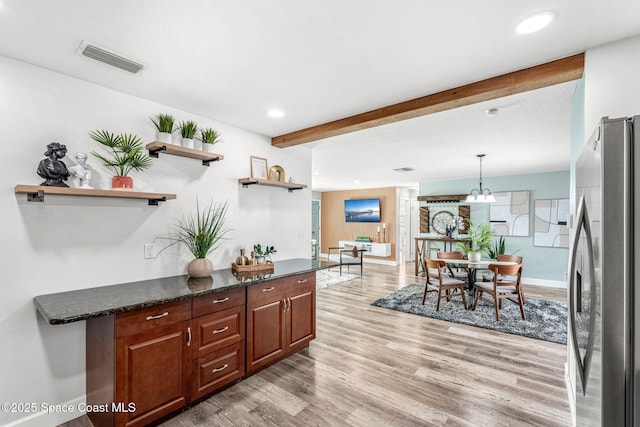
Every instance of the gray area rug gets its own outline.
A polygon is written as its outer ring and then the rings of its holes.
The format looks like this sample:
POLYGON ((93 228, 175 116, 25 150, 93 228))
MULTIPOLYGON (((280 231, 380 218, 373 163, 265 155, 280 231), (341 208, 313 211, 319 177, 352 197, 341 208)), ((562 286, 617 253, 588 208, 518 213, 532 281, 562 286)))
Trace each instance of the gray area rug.
POLYGON ((421 303, 424 290, 424 284, 411 284, 373 302, 372 305, 403 312, 504 332, 562 344, 566 344, 567 328, 567 303, 554 301, 530 298, 526 298, 525 311, 526 320, 522 320, 518 306, 510 301, 504 301, 502 310, 500 310, 500 320, 496 322, 494 309, 490 296, 486 296, 478 302, 477 311, 465 310, 460 297, 453 298, 449 301, 441 300, 440 311, 436 312, 436 293, 429 292, 424 307, 421 303))
POLYGON ((347 273, 344 269, 341 276, 337 267, 330 270, 331 269, 316 270, 316 288, 320 289, 324 288, 341 283, 360 277, 359 274, 353 273, 347 273))

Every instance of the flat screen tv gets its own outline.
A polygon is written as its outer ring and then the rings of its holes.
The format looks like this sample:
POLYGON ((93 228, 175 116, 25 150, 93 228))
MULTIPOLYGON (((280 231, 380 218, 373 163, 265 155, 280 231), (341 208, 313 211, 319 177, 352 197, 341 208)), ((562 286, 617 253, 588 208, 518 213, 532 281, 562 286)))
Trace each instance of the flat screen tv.
POLYGON ((381 222, 380 211, 380 199, 376 198, 374 199, 366 199, 344 200, 345 222, 381 222))

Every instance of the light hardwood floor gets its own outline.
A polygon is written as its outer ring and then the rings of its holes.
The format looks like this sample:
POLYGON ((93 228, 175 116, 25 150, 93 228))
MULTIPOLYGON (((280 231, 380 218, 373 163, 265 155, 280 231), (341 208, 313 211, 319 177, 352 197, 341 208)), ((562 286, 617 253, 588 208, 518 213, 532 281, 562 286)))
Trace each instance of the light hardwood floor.
MULTIPOLYGON (((162 426, 343 426, 571 426, 564 379, 566 346, 393 311, 371 306, 372 301, 410 283, 425 279, 413 277, 413 263, 395 267, 365 264, 363 277, 319 290, 317 294, 317 337, 308 348, 211 397, 166 422, 162 426)), ((525 296, 564 300, 566 291, 527 286, 525 296)), ((67 423, 68 427, 90 425, 86 417, 67 423)))

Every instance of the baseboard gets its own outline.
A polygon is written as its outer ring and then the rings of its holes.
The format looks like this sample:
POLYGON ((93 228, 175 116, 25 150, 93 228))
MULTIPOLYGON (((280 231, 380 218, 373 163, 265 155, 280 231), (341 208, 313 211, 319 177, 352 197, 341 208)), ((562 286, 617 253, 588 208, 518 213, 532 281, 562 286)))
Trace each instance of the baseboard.
POLYGON ((37 404, 39 412, 32 413, 20 419, 5 424, 6 427, 16 427, 14 426, 27 427, 56 426, 68 422, 85 414, 86 400, 85 396, 63 403, 49 404, 54 407, 49 411, 40 411, 42 408, 41 404, 37 404), (66 412, 61 409, 66 408, 66 412))
POLYGON ((566 281, 561 281, 542 279, 530 278, 526 277, 522 277, 521 282, 528 285, 533 285, 549 287, 564 288, 568 287, 566 281))
POLYGON ((570 376, 568 363, 565 363, 565 378, 566 388, 568 396, 568 401, 570 409, 572 420, 572 425, 576 426, 576 419, 575 396, 575 392, 572 385, 570 376))

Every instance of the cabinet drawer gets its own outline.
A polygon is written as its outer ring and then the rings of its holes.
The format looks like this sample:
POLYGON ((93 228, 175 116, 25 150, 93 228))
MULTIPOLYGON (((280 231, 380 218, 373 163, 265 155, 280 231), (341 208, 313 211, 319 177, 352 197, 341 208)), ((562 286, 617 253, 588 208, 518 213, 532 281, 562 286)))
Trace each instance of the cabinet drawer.
POLYGON ((191 319, 191 300, 185 300, 172 303, 164 304, 117 314, 115 322, 116 337, 126 336, 153 329, 159 327, 191 319))
POLYGON ((237 343, 214 352, 202 357, 193 360, 193 365, 194 379, 192 389, 192 400, 198 399, 244 376, 244 341, 237 343))
POLYGON ((212 351, 217 350, 244 339, 245 333, 245 306, 244 305, 207 315, 193 320, 194 344, 194 357, 201 356, 206 354, 212 351))
POLYGON ((247 299, 248 303, 259 301, 275 301, 283 298, 286 288, 286 284, 284 280, 281 279, 277 280, 269 281, 248 286, 247 291, 247 299))
POLYGON ((282 280, 286 283, 286 292, 296 292, 296 290, 302 289, 315 288, 316 282, 316 276, 315 272, 310 272, 312 273, 307 273, 288 277, 282 280))
POLYGON ((245 288, 240 288, 204 295, 193 299, 193 318, 245 304, 245 288))

